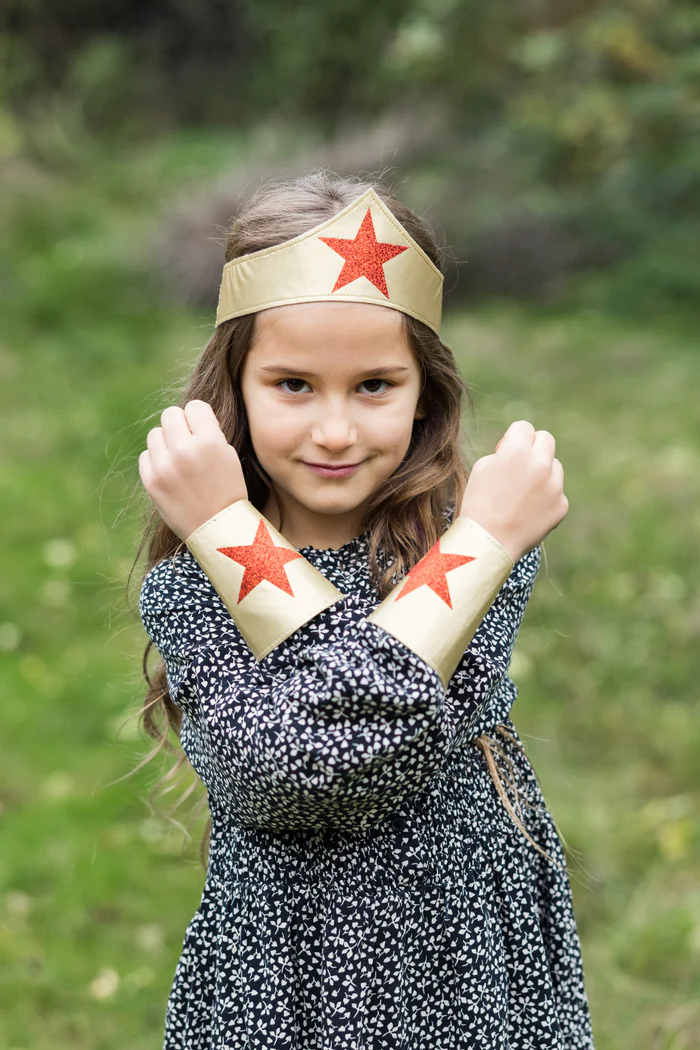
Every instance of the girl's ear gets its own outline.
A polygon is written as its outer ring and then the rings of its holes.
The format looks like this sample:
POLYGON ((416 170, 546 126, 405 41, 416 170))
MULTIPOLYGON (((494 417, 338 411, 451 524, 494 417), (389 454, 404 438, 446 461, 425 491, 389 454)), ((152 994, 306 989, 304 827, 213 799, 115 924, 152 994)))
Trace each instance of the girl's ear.
POLYGON ((426 411, 422 404, 422 403, 419 399, 417 406, 414 417, 414 419, 423 419, 426 415, 426 411))

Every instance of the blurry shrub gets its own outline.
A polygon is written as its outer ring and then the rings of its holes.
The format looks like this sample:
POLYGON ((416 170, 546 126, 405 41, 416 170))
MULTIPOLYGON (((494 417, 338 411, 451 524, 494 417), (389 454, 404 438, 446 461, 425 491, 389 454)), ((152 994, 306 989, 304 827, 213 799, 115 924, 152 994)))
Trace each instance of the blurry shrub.
POLYGON ((287 4, 279 0, 208 0, 186 5, 157 0, 145 7, 132 0, 87 6, 79 0, 14 2, 1 13, 0 97, 14 114, 41 113, 32 144, 37 153, 47 141, 61 154, 55 126, 65 122, 67 140, 107 132, 145 135, 180 123, 250 127, 270 118, 336 135, 350 123, 429 104, 443 115, 444 134, 429 157, 438 216, 457 252, 474 262, 463 288, 551 297, 569 286, 566 277, 577 270, 637 260, 620 268, 620 286, 611 292, 614 302, 646 303, 645 289, 652 281, 656 297, 672 305, 697 303, 700 278, 692 253, 700 215, 700 8, 690 0, 563 0, 527 4, 501 0, 482 5, 470 0, 337 0, 287 4))

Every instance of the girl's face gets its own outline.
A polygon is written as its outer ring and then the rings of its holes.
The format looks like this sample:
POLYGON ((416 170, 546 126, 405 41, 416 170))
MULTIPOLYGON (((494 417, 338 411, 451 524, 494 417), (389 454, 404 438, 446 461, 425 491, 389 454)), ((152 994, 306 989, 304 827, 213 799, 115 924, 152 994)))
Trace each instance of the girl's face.
POLYGON ((402 314, 394 309, 354 302, 312 302, 265 309, 256 315, 253 341, 242 366, 241 385, 253 446, 263 468, 272 478, 283 505, 324 515, 356 517, 353 513, 391 475, 404 458, 410 442, 414 420, 425 414, 418 404, 423 376, 403 330, 402 314), (311 468, 310 464, 336 466, 358 465, 352 472, 328 477, 311 468))

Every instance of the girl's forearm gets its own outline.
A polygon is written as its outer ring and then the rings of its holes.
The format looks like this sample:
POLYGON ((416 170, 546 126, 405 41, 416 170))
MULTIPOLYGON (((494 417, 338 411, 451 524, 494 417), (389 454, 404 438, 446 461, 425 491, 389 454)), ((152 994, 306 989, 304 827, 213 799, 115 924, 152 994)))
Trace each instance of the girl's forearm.
MULTIPOLYGON (((198 527, 185 542, 212 583, 258 661, 316 614, 346 596, 302 556, 248 500, 238 500, 198 527)), ((458 517, 429 551, 366 619, 392 634, 437 671, 445 687, 488 609, 512 570, 513 558, 487 530, 469 518, 458 517)))

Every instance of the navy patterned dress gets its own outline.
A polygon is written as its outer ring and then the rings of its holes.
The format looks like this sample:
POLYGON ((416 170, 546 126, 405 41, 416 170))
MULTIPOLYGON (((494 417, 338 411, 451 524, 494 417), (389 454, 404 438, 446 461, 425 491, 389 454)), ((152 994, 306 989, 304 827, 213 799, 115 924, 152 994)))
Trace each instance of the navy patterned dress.
MULTIPOLYGON (((140 611, 145 629, 165 661, 171 697, 183 712, 181 746, 206 787, 212 822, 209 863, 201 901, 187 929, 166 1010, 164 1050, 582 1050, 594 1047, 568 876, 539 853, 517 828, 498 796, 482 753, 470 740, 502 723, 519 740, 509 714, 518 690, 507 674, 517 632, 538 572, 542 550, 538 545, 517 562, 473 637, 445 692, 436 671, 379 625, 363 620, 379 603, 370 575, 366 533, 336 549, 299 548, 301 554, 347 595, 308 621, 257 663, 208 577, 188 549, 153 566, 141 586, 140 611)), ((515 768, 523 801, 517 811, 533 839, 564 865, 561 845, 528 759, 496 733, 515 768)))

